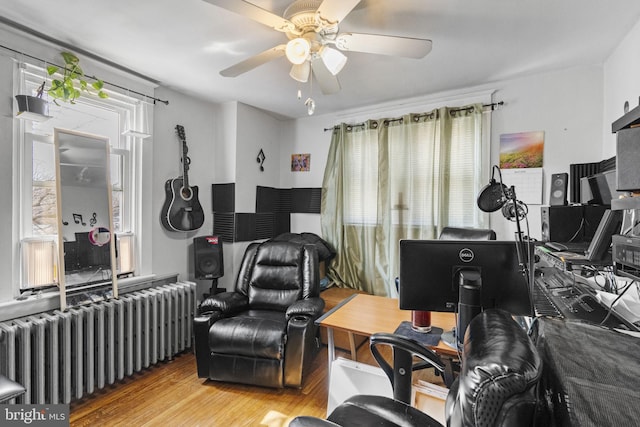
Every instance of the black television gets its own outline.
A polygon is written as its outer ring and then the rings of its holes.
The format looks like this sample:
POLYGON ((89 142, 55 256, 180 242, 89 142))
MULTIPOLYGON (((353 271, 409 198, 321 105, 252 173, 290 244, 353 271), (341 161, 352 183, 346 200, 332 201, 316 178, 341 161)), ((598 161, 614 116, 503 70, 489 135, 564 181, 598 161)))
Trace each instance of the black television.
POLYGON ((492 308, 499 308, 519 316, 533 316, 533 310, 529 285, 532 266, 533 242, 524 245, 522 259, 528 260, 526 274, 520 263, 518 247, 515 241, 484 241, 400 240, 399 309, 443 312, 456 312, 459 299, 460 273, 465 270, 479 273, 481 281, 481 304, 483 309, 492 308))
POLYGON ((613 235, 621 232, 621 229, 623 217, 622 211, 618 210, 611 210, 607 209, 604 213, 592 240, 585 254, 588 260, 593 261, 600 261, 606 259, 606 255, 611 245, 613 235))

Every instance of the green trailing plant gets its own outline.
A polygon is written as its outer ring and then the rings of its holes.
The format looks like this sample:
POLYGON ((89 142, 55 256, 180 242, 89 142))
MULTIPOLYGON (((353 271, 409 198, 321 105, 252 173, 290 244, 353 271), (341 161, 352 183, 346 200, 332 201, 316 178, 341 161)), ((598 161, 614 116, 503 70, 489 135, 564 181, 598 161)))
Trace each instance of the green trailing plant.
POLYGON ((74 104, 76 99, 84 92, 91 93, 91 89, 95 90, 100 98, 108 98, 108 94, 103 91, 104 84, 102 80, 90 78, 96 80, 89 84, 86 79, 83 71, 79 64, 79 58, 70 52, 60 52, 65 64, 63 68, 53 65, 47 66, 47 72, 49 76, 53 76, 58 72, 62 74, 61 78, 53 78, 50 87, 47 92, 57 106, 58 104, 57 100, 74 104))

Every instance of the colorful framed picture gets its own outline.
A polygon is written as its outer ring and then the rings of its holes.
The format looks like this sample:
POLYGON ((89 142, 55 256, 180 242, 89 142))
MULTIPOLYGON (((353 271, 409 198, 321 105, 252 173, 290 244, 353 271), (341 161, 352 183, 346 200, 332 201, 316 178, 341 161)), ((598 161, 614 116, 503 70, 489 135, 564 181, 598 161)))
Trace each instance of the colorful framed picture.
POLYGON ((539 168, 543 166, 544 136, 544 131, 536 131, 534 132, 528 132, 505 134, 500 134, 500 169, 506 169, 529 168, 539 168))
POLYGON ((310 171, 310 154, 291 154, 291 171, 293 172, 310 171))

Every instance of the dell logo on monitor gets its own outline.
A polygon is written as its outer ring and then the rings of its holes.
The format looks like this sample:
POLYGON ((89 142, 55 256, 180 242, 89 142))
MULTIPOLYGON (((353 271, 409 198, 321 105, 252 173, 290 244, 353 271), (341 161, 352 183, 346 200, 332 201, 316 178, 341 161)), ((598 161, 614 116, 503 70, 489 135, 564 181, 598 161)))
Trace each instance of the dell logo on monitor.
POLYGON ((463 248, 459 253, 459 257, 462 262, 471 262, 474 258, 474 254, 472 250, 467 248, 463 248))

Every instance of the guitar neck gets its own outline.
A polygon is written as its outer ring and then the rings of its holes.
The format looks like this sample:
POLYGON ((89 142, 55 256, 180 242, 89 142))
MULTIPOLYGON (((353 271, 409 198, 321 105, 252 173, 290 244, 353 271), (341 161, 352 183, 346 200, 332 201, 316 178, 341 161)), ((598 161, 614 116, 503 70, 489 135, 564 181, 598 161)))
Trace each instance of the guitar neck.
POLYGON ((188 151, 187 147, 186 140, 182 139, 182 158, 183 178, 184 186, 189 187, 188 173, 189 165, 189 158, 187 155, 187 151, 188 151))
POLYGON ((176 125, 176 131, 181 142, 181 155, 182 169, 183 185, 185 188, 189 188, 188 171, 190 162, 190 158, 188 156, 188 148, 184 128, 182 125, 176 125))

